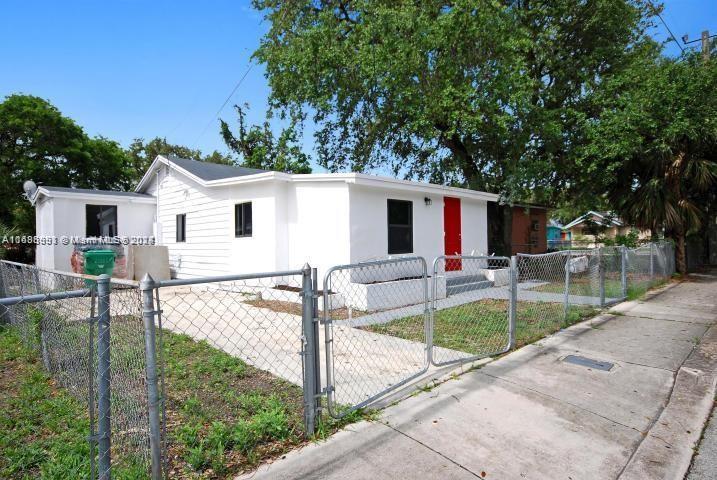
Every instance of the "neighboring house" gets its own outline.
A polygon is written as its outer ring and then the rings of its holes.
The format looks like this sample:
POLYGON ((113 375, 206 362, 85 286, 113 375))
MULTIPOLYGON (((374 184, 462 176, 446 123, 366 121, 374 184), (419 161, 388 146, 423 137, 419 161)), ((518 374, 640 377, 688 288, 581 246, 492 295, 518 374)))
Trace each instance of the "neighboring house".
MULTIPOLYGON (((585 244, 586 247, 594 246, 598 238, 602 237, 607 238, 614 238, 618 235, 625 235, 635 228, 626 224, 618 218, 608 213, 604 212, 589 211, 574 220, 563 227, 564 231, 569 233, 573 242, 579 242, 585 244)), ((639 238, 646 239, 650 237, 650 230, 639 231, 639 238)))
POLYGON ((545 253, 547 250, 547 208, 543 206, 533 205, 515 205, 513 209, 512 220, 512 249, 511 254, 525 253, 532 254, 545 253))
MULTIPOLYGON (((409 255, 424 256, 429 263, 434 257, 445 254, 487 254, 487 203, 497 201, 498 196, 490 193, 356 173, 290 174, 158 156, 149 168, 133 193, 62 189, 61 198, 52 187, 40 187, 31 200, 36 204, 37 236, 96 235, 95 218, 101 233, 112 233, 121 237, 132 235, 155 235, 157 243, 168 246, 171 267, 174 275, 181 278, 223 274, 271 271, 300 268, 306 261, 323 272, 335 265, 409 255), (62 208, 57 207, 57 200, 62 200, 62 208)), ((71 246, 37 246, 37 265, 68 271, 71 246)))
POLYGON ((548 208, 543 206, 528 204, 513 205, 511 213, 510 245, 506 241, 504 207, 495 203, 490 203, 488 210, 489 232, 489 250, 491 254, 514 255, 520 253, 535 254, 547 252, 547 244, 546 233, 548 208))
POLYGON ((547 243, 548 249, 557 249, 570 244, 572 236, 571 231, 565 231, 560 223, 552 219, 548 221, 547 230, 547 243))
POLYGON ((36 248, 35 264, 46 268, 69 271, 73 245, 64 242, 74 238, 81 238, 107 236, 148 237, 153 236, 152 220, 156 210, 156 200, 151 195, 140 193, 39 186, 31 200, 36 208, 36 234, 39 238, 39 243, 36 248))

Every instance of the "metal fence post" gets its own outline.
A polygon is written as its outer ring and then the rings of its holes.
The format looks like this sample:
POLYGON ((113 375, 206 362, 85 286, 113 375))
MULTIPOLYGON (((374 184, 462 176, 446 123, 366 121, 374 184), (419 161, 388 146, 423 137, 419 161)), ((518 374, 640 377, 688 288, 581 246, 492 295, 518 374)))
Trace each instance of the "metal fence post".
POLYGON ((88 437, 90 452, 90 480, 96 480, 95 467, 95 453, 97 440, 95 426, 95 398, 94 385, 95 379, 94 368, 94 359, 95 355, 94 346, 94 331, 97 320, 96 311, 96 302, 97 298, 95 286, 92 286, 91 293, 90 317, 88 321, 88 405, 89 425, 90 433, 88 437))
POLYGON ((572 252, 568 249, 567 256, 565 266, 565 278, 564 306, 564 320, 567 320, 569 308, 569 301, 570 279, 570 273, 572 252))
MULTIPOLYGON (((10 312, 9 307, 2 305, 0 308, 0 324, 5 324, 10 323, 10 312)), ((0 298, 6 298, 7 296, 4 279, 4 273, 5 265, 0 263, 0 298)))
POLYGON ((315 330, 314 325, 314 311, 312 273, 311 267, 306 263, 302 270, 302 325, 303 329, 302 342, 303 384, 304 408, 304 421, 307 436, 312 436, 315 430, 316 410, 316 388, 317 381, 315 373, 316 341, 314 334, 315 330))
POLYGON ((654 255, 655 257, 654 251, 655 251, 653 242, 650 242, 650 257, 649 270, 650 280, 653 281, 654 279, 654 255))
POLYGON ((598 247, 598 266, 599 288, 599 300, 601 308, 605 306, 605 271, 603 251, 603 247, 598 247))
POLYGON ((516 344, 516 326, 517 314, 518 292, 518 267, 517 256, 512 256, 510 260, 510 291, 509 314, 509 350, 514 348, 516 344))
POLYGON ((621 249, 621 283, 622 297, 626 298, 628 289, 627 280, 627 247, 623 246, 621 249))
POLYGON ((155 314, 153 291, 154 281, 149 274, 145 274, 140 283, 142 307, 142 314, 144 326, 146 373, 148 411, 149 435, 151 466, 151 479, 156 480, 162 480, 162 468, 161 445, 159 399, 157 364, 155 314))
POLYGON ((313 304, 314 348, 314 365, 315 385, 316 411, 318 415, 322 407, 320 400, 322 394, 320 370, 321 368, 321 362, 319 344, 319 314, 319 300, 318 277, 318 272, 317 268, 312 268, 312 292, 313 304))
POLYGON ((110 360, 110 277, 104 273, 97 279, 98 305, 97 363, 98 411, 98 467, 100 480, 109 480, 111 476, 111 414, 110 405, 111 383, 110 360))

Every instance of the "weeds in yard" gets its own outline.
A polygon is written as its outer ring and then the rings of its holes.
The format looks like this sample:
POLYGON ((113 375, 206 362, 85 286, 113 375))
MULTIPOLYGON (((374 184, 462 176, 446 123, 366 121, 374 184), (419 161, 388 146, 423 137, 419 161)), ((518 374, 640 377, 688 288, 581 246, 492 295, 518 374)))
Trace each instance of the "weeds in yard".
MULTIPOLYGON (((0 326, 0 390, 4 393, 0 397, 0 409, 3 413, 0 417, 0 478, 15 479, 35 478, 52 479, 87 478, 89 474, 89 446, 87 440, 89 425, 86 406, 73 398, 63 389, 58 387, 44 371, 35 352, 24 346, 16 330, 0 326)), ((131 457, 116 456, 112 477, 125 480, 146 478, 146 466, 138 460, 131 457)))
MULTIPOLYGON (((494 353, 507 345, 508 335, 508 302, 504 300, 485 299, 478 301, 435 311, 434 320, 433 342, 436 346, 477 355, 494 353)), ((578 322, 595 314, 596 310, 588 306, 572 306, 564 319, 563 305, 544 302, 520 302, 518 306, 516 322, 516 342, 518 347, 533 342, 549 334, 578 322)), ((423 331, 414 327, 423 319, 414 316, 395 320, 386 324, 365 326, 360 328, 377 333, 384 334, 415 341, 423 341, 423 331)))

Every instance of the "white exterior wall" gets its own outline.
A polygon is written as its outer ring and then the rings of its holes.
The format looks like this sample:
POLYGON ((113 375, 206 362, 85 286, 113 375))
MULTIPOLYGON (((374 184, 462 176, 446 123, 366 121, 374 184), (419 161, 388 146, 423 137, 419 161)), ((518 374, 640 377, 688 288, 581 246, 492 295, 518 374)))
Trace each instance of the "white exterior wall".
MULTIPOLYGON (((487 224, 487 203, 486 201, 461 198, 461 219, 462 241, 462 255, 488 255, 487 224)), ((441 209, 444 208, 440 199, 441 209)))
MULTIPOLYGON (((54 236, 54 226, 53 203, 51 198, 41 197, 36 204, 36 234, 39 236, 46 236, 50 237, 54 236)), ((51 269, 55 269, 55 245, 36 245, 35 264, 42 268, 51 269)))
POLYGON ((288 269, 300 268, 307 262, 313 267, 318 269, 320 283, 327 269, 336 265, 350 263, 350 241, 349 186, 343 182, 320 182, 303 181, 293 183, 288 186, 287 199, 288 241, 288 269))
MULTIPOLYGON (((430 265, 434 258, 444 254, 444 238, 443 197, 432 193, 372 188, 350 185, 350 223, 351 227, 350 254, 351 263, 388 258, 387 199, 405 200, 413 202, 413 253, 404 255, 393 255, 389 257, 414 256, 423 256, 430 265), (432 205, 425 205, 425 197, 431 198, 432 205)), ((473 251, 478 254, 487 252, 487 201, 461 198, 462 253, 467 256, 473 251)))
POLYGON ((159 190, 150 185, 146 192, 157 195, 158 201, 160 243, 168 247, 171 267, 178 278, 273 271, 286 268, 287 246, 285 212, 286 187, 283 182, 264 182, 209 188, 200 185, 175 170, 160 173, 159 190), (236 238, 234 232, 234 205, 244 202, 252 202, 252 236, 236 238), (186 214, 186 242, 176 242, 176 218, 177 214, 186 214))
MULTIPOLYGON (((86 205, 109 205, 117 207, 117 235, 121 237, 130 236, 147 237, 152 236, 152 223, 154 216, 155 204, 134 202, 130 199, 125 200, 107 199, 98 196, 93 198, 50 198, 44 197, 38 204, 36 212, 36 235, 41 236, 55 237, 59 240, 63 237, 77 237, 84 238, 86 234, 86 205)), ((44 268, 71 271, 70 259, 73 251, 73 245, 64 245, 58 240, 57 245, 47 246, 39 245, 36 249, 36 265, 44 268)))

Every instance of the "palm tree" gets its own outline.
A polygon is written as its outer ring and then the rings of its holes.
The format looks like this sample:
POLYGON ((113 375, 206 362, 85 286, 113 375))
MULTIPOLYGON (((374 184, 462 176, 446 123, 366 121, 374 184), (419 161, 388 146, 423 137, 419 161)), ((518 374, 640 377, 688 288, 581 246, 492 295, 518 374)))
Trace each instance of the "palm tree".
POLYGON ((621 217, 636 226, 656 233, 662 231, 676 242, 676 266, 679 273, 686 273, 686 236, 701 230, 705 222, 711 198, 717 190, 717 100, 714 94, 717 89, 717 62, 703 62, 700 56, 692 54, 678 59, 661 58, 651 65, 642 65, 621 94, 621 107, 608 116, 607 128, 603 133, 606 138, 606 150, 617 144, 612 160, 615 174, 611 179, 608 197, 621 217), (619 133, 612 137, 605 132, 619 133))

